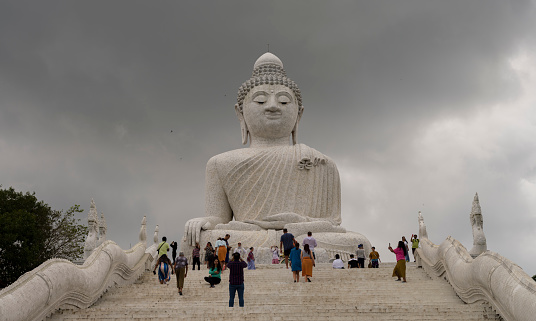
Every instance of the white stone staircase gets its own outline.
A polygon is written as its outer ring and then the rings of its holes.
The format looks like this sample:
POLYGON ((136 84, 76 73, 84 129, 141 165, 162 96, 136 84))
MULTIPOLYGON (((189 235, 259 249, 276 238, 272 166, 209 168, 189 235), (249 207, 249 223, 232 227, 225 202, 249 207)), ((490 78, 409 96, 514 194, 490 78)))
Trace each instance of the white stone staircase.
POLYGON ((333 270, 329 264, 320 264, 314 269, 312 282, 293 283, 291 272, 282 266, 258 266, 257 270, 245 271, 245 308, 238 308, 238 299, 236 295, 234 308, 228 308, 228 270, 222 274, 222 283, 212 290, 202 278, 208 275, 206 267, 199 271, 189 270, 185 283, 184 296, 178 296, 174 275, 169 286, 159 284, 157 277, 148 271, 134 284, 113 288, 90 308, 75 311, 65 310, 59 311, 51 316, 51 320, 173 320, 181 319, 214 320, 376 320, 501 320, 488 305, 478 303, 474 304, 465 304, 457 296, 449 284, 445 281, 429 278, 423 270, 415 267, 414 263, 409 263, 407 271, 407 283, 395 282, 391 275, 395 263, 383 263, 379 269, 357 269, 333 270))

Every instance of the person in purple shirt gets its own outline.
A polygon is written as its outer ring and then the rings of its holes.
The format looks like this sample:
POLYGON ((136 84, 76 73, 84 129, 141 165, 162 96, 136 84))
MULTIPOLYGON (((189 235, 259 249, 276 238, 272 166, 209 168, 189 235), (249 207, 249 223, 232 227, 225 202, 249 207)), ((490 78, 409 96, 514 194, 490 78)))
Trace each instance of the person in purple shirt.
POLYGON ((244 307, 244 274, 243 270, 247 267, 247 263, 242 260, 239 253, 233 253, 233 259, 229 262, 227 266, 230 272, 229 277, 229 293, 230 297, 229 302, 229 307, 233 307, 236 292, 238 292, 239 302, 239 307, 244 307))
POLYGON ((312 238, 312 233, 310 230, 307 234, 308 236, 304 238, 303 242, 303 246, 308 245, 309 245, 309 248, 313 255, 313 258, 316 259, 315 253, 314 251, 315 247, 317 247, 318 246, 315 238, 313 236, 312 238))

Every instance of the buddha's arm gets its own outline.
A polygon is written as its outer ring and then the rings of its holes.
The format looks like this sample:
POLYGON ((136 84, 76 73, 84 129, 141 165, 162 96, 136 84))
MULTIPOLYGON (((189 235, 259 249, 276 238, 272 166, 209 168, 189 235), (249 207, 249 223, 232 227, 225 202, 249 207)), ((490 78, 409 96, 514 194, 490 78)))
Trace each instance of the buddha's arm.
POLYGON ((208 161, 206 169, 205 204, 205 217, 195 218, 188 221, 185 227, 185 234, 189 244, 194 246, 200 239, 201 230, 213 229, 217 224, 230 222, 232 219, 232 210, 218 175, 217 164, 217 158, 213 157, 208 161))
POLYGON ((288 226, 288 224, 298 223, 304 226, 307 226, 312 229, 316 226, 322 229, 330 229, 329 226, 338 226, 339 224, 333 221, 328 218, 313 218, 300 215, 295 213, 288 212, 286 213, 281 213, 268 216, 261 221, 257 220, 247 220, 244 222, 257 225, 265 229, 282 229, 288 226))

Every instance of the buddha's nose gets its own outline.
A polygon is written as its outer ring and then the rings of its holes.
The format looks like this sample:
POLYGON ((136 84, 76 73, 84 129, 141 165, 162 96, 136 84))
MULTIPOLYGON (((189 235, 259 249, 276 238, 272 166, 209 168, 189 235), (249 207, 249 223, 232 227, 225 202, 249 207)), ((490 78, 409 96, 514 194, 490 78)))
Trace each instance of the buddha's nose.
POLYGON ((268 99, 267 104, 265 108, 265 111, 274 112, 280 111, 280 107, 279 107, 275 98, 276 97, 270 97, 270 99, 268 99))

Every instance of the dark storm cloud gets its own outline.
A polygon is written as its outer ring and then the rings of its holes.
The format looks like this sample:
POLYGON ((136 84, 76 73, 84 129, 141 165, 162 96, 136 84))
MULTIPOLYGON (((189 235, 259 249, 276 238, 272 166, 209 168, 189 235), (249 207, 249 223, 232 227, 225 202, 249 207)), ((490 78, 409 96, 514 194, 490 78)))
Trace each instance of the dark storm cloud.
POLYGON ((289 76, 298 83, 303 93, 305 112, 300 125, 299 140, 333 157, 340 169, 343 192, 343 226, 365 234, 377 247, 416 232, 416 213, 422 209, 433 241, 439 244, 449 233, 471 248, 471 231, 468 217, 474 192, 480 192, 489 248, 509 257, 534 275, 534 239, 528 237, 536 224, 536 205, 530 196, 536 181, 534 173, 535 147, 529 138, 536 122, 533 96, 523 87, 534 80, 511 66, 511 60, 527 52, 529 66, 535 62, 535 5, 528 1, 482 1, 326 2, 322 1, 253 3, 241 1, 212 2, 56 1, 39 2, 3 1, 0 10, 0 184, 37 192, 37 196, 58 209, 77 203, 87 210, 92 196, 107 218, 109 237, 124 247, 135 242, 142 215, 148 215, 149 232, 157 223, 169 239, 180 239, 185 221, 204 214, 204 167, 209 157, 240 146, 240 130, 233 110, 239 85, 251 75, 253 63, 268 48, 282 59, 289 76), (512 252, 511 244, 520 244, 522 250, 512 252))

